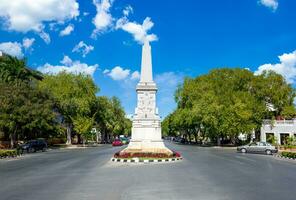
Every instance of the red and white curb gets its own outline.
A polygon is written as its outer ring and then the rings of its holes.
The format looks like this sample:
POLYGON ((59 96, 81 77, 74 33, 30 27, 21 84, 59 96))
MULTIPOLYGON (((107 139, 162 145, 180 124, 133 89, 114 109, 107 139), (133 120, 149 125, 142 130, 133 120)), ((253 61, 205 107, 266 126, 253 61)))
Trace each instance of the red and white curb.
POLYGON ((169 162, 174 162, 179 161, 183 159, 182 157, 178 157, 174 158, 160 159, 149 160, 151 159, 144 160, 142 158, 141 160, 138 158, 127 159, 117 158, 112 158, 111 161, 113 162, 130 163, 152 163, 169 162))

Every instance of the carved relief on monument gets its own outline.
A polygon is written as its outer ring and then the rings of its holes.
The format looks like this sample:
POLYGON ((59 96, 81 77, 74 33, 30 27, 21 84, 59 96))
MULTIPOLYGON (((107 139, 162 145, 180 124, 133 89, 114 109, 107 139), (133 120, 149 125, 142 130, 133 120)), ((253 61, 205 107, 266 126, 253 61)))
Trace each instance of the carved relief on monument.
POLYGON ((148 115, 155 114, 155 93, 150 91, 146 91, 144 92, 139 92, 138 95, 138 101, 137 114, 140 115, 138 114, 148 115))

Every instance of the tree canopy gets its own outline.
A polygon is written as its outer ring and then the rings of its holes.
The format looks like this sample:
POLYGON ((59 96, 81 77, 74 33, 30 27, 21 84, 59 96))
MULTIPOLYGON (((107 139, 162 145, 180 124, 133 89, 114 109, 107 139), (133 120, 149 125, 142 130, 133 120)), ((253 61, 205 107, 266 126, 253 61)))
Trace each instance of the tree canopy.
POLYGON ((240 133, 250 134, 254 130, 260 129, 263 119, 268 118, 274 118, 279 115, 288 118, 295 116, 295 109, 293 103, 295 92, 291 85, 287 84, 282 76, 270 71, 256 76, 251 71, 244 69, 231 69, 225 68, 212 70, 209 74, 204 75, 194 78, 186 78, 181 86, 176 91, 175 97, 177 104, 177 109, 164 120, 163 127, 166 132, 173 135, 179 134, 189 136, 202 136, 211 138, 219 143, 221 138, 227 138, 235 142, 240 133))
POLYGON ((37 138, 46 138, 53 137, 57 135, 66 135, 67 144, 71 144, 73 135, 81 136, 84 142, 92 128, 96 127, 102 134, 102 140, 108 142, 117 135, 130 133, 131 124, 130 120, 125 117, 125 113, 118 98, 114 97, 110 98, 97 96, 99 89, 90 76, 83 74, 73 74, 62 72, 56 75, 44 75, 27 67, 25 59, 20 59, 6 55, 2 55, 0 58, 0 131, 4 133, 5 138, 10 138, 13 147, 17 139, 21 139, 25 140, 37 138))

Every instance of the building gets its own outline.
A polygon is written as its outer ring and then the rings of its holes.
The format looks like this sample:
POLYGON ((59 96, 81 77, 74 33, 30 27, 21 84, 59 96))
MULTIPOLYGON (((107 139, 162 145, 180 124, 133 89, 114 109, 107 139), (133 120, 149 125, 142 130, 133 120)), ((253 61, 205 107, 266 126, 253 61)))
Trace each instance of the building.
POLYGON ((285 144, 286 139, 293 136, 296 137, 296 119, 292 119, 294 120, 264 120, 261 129, 260 140, 266 142, 270 142, 271 138, 274 137, 277 141, 277 143, 281 145, 285 144))

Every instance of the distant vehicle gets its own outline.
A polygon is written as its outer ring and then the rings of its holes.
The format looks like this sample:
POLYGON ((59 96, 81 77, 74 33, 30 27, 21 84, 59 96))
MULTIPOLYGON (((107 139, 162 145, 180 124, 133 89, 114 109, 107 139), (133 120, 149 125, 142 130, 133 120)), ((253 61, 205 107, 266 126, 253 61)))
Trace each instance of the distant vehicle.
POLYGON ((129 139, 125 137, 121 137, 120 139, 123 145, 128 144, 129 143, 129 139))
POLYGON ((255 153, 264 153, 268 155, 272 155, 273 153, 277 153, 278 151, 278 149, 270 144, 266 142, 253 142, 247 145, 237 147, 237 151, 244 153, 250 153, 248 152, 255 153))
POLYGON ((45 140, 31 140, 24 144, 20 145, 20 148, 22 152, 27 151, 25 152, 30 153, 35 152, 39 150, 46 151, 47 147, 47 144, 45 140))
POLYGON ((116 139, 112 142, 112 146, 122 146, 123 144, 121 140, 120 139, 116 139))
POLYGON ((185 144, 189 144, 189 142, 184 138, 178 137, 177 139, 176 137, 174 141, 178 143, 185 144))

